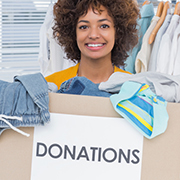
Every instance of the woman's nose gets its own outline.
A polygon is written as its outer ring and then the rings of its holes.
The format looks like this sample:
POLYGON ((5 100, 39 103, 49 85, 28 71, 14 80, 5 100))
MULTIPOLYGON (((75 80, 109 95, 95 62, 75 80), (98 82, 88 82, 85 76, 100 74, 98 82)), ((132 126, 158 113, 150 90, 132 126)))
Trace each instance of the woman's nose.
POLYGON ((98 39, 100 36, 99 30, 96 28, 92 28, 91 30, 90 28, 89 34, 88 38, 89 36, 89 39, 98 39))

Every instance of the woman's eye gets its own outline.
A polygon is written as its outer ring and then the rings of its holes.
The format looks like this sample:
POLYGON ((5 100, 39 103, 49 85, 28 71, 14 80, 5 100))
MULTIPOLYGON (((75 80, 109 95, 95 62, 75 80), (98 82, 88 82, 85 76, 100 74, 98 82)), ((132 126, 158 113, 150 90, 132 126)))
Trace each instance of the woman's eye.
POLYGON ((79 29, 85 29, 89 28, 85 25, 81 26, 80 25, 79 29))
POLYGON ((109 28, 109 25, 104 24, 99 27, 103 28, 109 28))

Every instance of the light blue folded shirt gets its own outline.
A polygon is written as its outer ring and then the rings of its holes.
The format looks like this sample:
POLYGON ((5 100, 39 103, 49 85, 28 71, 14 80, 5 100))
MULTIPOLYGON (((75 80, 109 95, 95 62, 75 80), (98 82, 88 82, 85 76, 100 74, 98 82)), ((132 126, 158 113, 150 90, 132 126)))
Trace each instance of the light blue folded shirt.
POLYGON ((139 41, 137 45, 133 48, 132 52, 129 52, 129 56, 126 60, 126 64, 124 68, 125 70, 135 74, 135 62, 137 54, 141 48, 142 42, 143 37, 151 22, 151 21, 155 14, 154 13, 154 7, 152 3, 148 4, 143 5, 140 11, 141 17, 141 19, 138 19, 138 25, 137 29, 139 30, 139 41))
POLYGON ((123 117, 132 125, 142 134, 146 137, 146 138, 151 139, 165 132, 165 131, 167 127, 169 117, 166 109, 167 105, 167 103, 162 97, 158 96, 152 92, 147 84, 143 84, 131 81, 126 81, 122 86, 120 92, 117 94, 111 95, 110 98, 112 104, 117 113, 118 113, 123 117))

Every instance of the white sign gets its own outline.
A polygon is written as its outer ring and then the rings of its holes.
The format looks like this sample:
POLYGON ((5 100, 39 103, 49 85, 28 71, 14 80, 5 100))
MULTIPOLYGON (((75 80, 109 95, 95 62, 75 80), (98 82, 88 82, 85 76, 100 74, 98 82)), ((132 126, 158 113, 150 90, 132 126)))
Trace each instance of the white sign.
POLYGON ((89 116, 71 115, 51 113, 51 121, 48 125, 35 127, 34 133, 33 152, 32 163, 31 180, 109 180, 140 180, 141 174, 142 151, 143 143, 143 136, 132 127, 127 121, 122 118, 100 117, 89 116))

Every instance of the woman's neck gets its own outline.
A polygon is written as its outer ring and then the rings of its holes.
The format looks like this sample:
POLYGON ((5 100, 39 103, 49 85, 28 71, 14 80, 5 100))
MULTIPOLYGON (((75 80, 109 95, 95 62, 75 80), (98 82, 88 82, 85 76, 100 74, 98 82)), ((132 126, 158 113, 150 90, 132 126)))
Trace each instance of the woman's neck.
POLYGON ((110 76, 114 71, 114 68, 111 62, 112 61, 104 61, 89 60, 91 61, 85 60, 87 61, 81 60, 80 63, 78 71, 78 76, 83 76, 87 78, 93 82, 94 83, 99 83, 107 81, 110 76))

